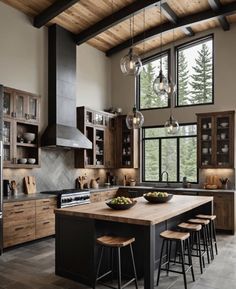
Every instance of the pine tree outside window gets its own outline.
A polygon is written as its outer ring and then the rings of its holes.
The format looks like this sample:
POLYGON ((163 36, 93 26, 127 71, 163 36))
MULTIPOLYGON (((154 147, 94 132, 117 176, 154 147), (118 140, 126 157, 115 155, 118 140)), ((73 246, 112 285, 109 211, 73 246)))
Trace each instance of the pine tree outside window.
POLYGON ((187 44, 182 45, 177 48, 177 106, 187 106, 203 104, 213 104, 213 40, 213 36, 209 36, 187 44))
POLYGON ((142 60, 143 64, 143 69, 139 76, 138 81, 139 85, 138 86, 138 90, 139 96, 138 94, 139 108, 140 110, 144 109, 165 108, 170 106, 169 101, 167 93, 161 96, 157 96, 153 89, 153 83, 155 79, 159 74, 161 65, 164 76, 168 77, 169 65, 169 51, 163 51, 163 52, 146 59, 142 60), (162 66, 161 64, 162 61, 162 66))

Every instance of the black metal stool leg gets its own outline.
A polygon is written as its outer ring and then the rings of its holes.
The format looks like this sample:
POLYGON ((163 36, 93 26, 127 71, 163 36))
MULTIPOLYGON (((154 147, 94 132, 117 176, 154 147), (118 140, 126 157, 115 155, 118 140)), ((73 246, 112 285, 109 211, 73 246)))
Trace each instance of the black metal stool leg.
POLYGON ((213 244, 212 230, 211 228, 212 226, 210 222, 207 226, 206 224, 206 229, 208 238, 208 242, 210 246, 211 261, 212 260, 214 260, 213 244))
POLYGON ((213 237, 215 245, 216 256, 217 254, 218 256, 218 250, 216 236, 215 222, 213 219, 212 223, 213 233, 213 237))
POLYGON ((185 289, 187 289, 187 285, 186 274, 185 270, 184 257, 184 243, 181 239, 180 244, 181 242, 180 248, 181 252, 180 252, 182 267, 182 271, 184 279, 184 285, 185 289))
POLYGON ((200 267, 201 274, 203 274, 203 263, 202 256, 204 259, 204 255, 203 257, 201 251, 200 234, 200 231, 198 231, 197 233, 196 231, 197 243, 197 251, 199 255, 199 259, 200 267))
POLYGON ((167 240, 166 247, 166 274, 168 277, 169 273, 169 255, 170 245, 171 241, 169 240, 167 240))
POLYGON ((208 264, 210 264, 210 261, 209 250, 207 236, 206 231, 206 227, 204 224, 202 231, 203 231, 203 235, 204 249, 207 253, 208 264))
POLYGON ((136 289, 138 289, 137 277, 135 264, 134 257, 133 253, 132 244, 130 244, 130 249, 132 261, 133 269, 135 280, 135 285, 136 289))
POLYGON ((95 289, 97 281, 99 274, 100 269, 103 255, 104 249, 103 245, 101 248, 101 252, 98 264, 96 275, 94 284, 93 289, 95 289))
POLYGON ((162 242, 161 252, 159 262, 158 273, 157 278, 157 282, 156 284, 158 287, 159 283, 160 275, 162 263, 163 252, 164 250, 165 240, 165 238, 162 242))
POLYGON ((187 244, 188 258, 189 262, 189 266, 191 266, 191 272, 193 281, 195 281, 194 271, 193 266, 191 253, 190 246, 190 241, 188 238, 186 242, 187 244))
POLYGON ((118 246, 117 251, 118 255, 117 253, 118 256, 118 289, 121 289, 121 260, 120 249, 118 246))

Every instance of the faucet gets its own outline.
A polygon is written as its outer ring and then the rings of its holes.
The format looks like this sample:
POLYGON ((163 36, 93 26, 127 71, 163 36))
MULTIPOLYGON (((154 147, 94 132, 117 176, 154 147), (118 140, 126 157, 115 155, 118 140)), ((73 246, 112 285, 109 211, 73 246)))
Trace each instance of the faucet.
POLYGON ((166 187, 169 187, 169 181, 168 180, 169 176, 167 171, 163 171, 161 174, 161 181, 163 181, 163 175, 166 174, 166 187))

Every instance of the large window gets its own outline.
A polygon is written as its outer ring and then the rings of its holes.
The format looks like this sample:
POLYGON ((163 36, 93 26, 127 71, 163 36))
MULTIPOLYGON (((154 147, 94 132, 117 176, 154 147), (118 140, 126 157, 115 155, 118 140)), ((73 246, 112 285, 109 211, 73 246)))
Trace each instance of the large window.
POLYGON ((159 74, 160 70, 160 67, 162 67, 163 74, 167 77, 168 76, 169 58, 169 52, 167 51, 160 54, 151 57, 143 61, 143 70, 139 77, 139 105, 140 109, 164 108, 169 106, 168 95, 166 94, 159 96, 156 95, 153 89, 153 83, 155 79, 159 74))
POLYGON ((143 128, 143 164, 142 169, 143 181, 150 182, 161 182, 161 174, 163 171, 167 171, 169 175, 169 182, 181 182, 185 176, 189 182, 197 182, 198 177, 197 168, 197 128, 196 124, 189 124, 187 125, 181 125, 177 136, 169 136, 166 132, 164 127, 159 127, 143 128))
POLYGON ((177 106, 184 106, 204 104, 208 104, 213 103, 213 37, 211 36, 178 47, 177 50, 177 106))

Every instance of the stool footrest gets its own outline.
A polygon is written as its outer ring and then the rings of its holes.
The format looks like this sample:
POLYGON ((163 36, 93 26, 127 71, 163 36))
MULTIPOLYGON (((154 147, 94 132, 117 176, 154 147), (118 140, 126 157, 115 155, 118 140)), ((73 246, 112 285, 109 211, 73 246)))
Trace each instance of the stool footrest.
POLYGON ((97 278, 97 282, 98 281, 108 275, 112 273, 112 270, 111 270, 109 271, 108 271, 102 275, 97 278))

